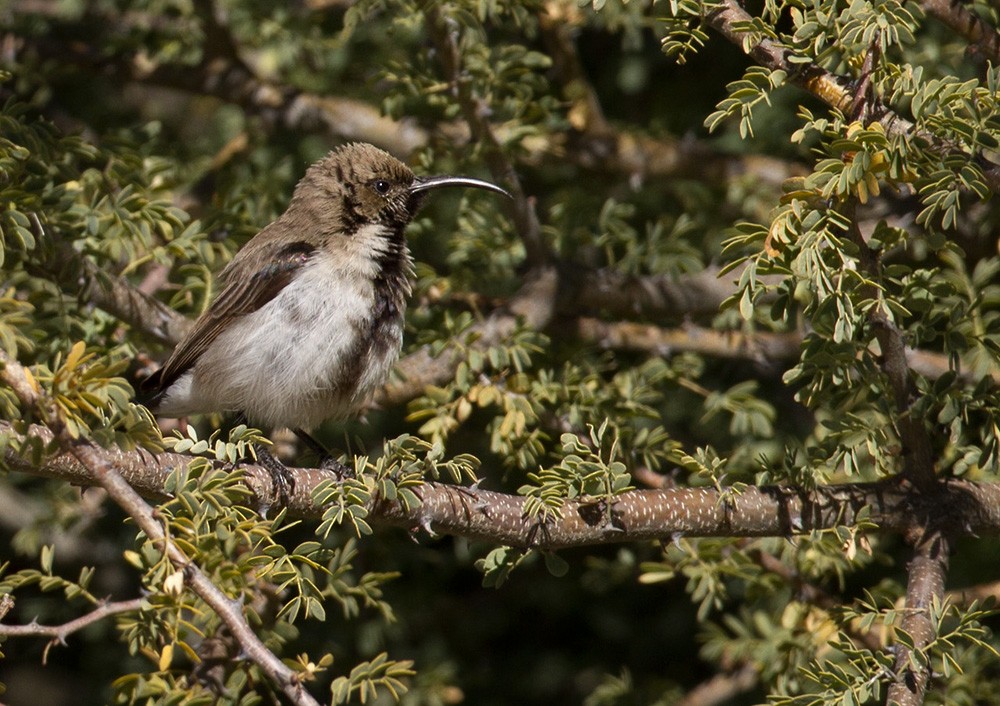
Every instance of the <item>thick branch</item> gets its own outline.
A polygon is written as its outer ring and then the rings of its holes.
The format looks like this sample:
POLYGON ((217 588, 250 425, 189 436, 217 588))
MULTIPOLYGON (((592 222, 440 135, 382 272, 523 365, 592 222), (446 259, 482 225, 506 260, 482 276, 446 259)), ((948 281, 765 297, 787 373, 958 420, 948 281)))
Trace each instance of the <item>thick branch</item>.
POLYGON ((882 367, 888 378, 894 397, 898 416, 895 423, 903 446, 903 471, 915 483, 930 488, 935 482, 934 455, 929 433, 923 421, 913 413, 912 406, 914 401, 912 382, 902 333, 882 312, 869 317, 882 353, 882 367))
MULTIPOLYGON (((677 536, 787 536, 854 523, 859 512, 869 512, 868 518, 886 532, 909 532, 932 523, 958 535, 991 535, 1000 533, 1000 484, 952 480, 938 485, 938 492, 932 495, 914 493, 912 486, 891 481, 819 487, 814 490, 776 486, 752 486, 738 492, 721 493, 713 488, 678 488, 630 491, 614 497, 609 504, 594 498, 566 502, 561 515, 542 522, 525 514, 525 497, 498 492, 427 482, 417 489, 423 504, 409 508, 376 498, 370 503, 368 520, 413 531, 423 529, 500 544, 551 549, 646 540, 670 541, 677 536)), ((110 449, 93 449, 143 496, 163 499, 165 484, 171 472, 191 462, 191 457, 173 453, 155 453, 110 449)), ((4 459, 10 469, 88 486, 96 483, 86 468, 70 454, 61 453, 37 465, 11 451, 9 443, 4 459)), ((318 519, 325 509, 313 500, 312 493, 330 474, 320 469, 292 469, 296 484, 287 505, 291 515, 318 519)), ((277 503, 269 473, 261 467, 249 465, 242 468, 258 509, 277 503)), ((27 434, 42 445, 52 438, 51 431, 32 425, 27 434)), ((12 435, 13 446, 19 446, 25 439, 8 423, 0 422, 0 434, 12 435)))

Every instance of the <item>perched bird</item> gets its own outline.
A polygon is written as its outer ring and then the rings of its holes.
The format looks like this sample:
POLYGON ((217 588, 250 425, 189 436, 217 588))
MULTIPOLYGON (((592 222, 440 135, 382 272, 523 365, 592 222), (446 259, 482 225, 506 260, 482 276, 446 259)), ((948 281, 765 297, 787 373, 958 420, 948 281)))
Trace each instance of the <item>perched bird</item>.
POLYGON ((417 177, 404 163, 370 144, 350 144, 336 149, 310 167, 297 185, 287 210, 245 244, 221 273, 222 290, 159 370, 143 382, 144 402, 157 415, 176 417, 209 412, 236 412, 252 424, 267 428, 291 428, 315 448, 307 432, 328 418, 342 418, 356 411, 385 380, 401 349, 404 313, 411 286, 412 262, 403 232, 430 190, 452 186, 488 189, 506 195, 502 188, 481 180, 455 176, 417 177))

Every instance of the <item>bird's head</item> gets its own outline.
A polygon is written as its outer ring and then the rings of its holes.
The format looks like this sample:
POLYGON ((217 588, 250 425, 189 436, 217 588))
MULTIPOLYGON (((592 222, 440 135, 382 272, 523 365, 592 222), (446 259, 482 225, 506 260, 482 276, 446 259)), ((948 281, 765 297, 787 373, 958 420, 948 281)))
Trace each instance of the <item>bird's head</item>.
POLYGON ((339 229, 348 234, 355 232, 362 227, 375 224, 385 226, 391 231, 400 232, 414 217, 426 194, 435 189, 449 186, 486 189, 509 196, 502 188, 488 182, 468 177, 448 176, 419 177, 408 166, 385 151, 366 143, 351 143, 338 148, 310 167, 297 188, 293 201, 322 202, 336 214, 339 229))

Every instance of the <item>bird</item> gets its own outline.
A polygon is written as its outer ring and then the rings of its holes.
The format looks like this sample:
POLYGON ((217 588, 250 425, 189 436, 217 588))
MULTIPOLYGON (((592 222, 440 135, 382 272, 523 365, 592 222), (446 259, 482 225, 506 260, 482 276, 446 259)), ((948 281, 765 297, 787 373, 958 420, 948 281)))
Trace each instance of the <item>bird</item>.
MULTIPOLYGON (((328 419, 344 419, 357 412, 387 378, 402 348, 405 307, 412 288, 413 263, 404 232, 431 190, 449 187, 486 189, 510 197, 504 189, 487 181, 463 176, 417 176, 406 164, 379 148, 365 143, 349 143, 333 150, 305 171, 284 213, 246 242, 220 274, 221 290, 158 370, 141 383, 142 401, 157 416, 182 417, 202 413, 235 413, 239 419, 264 429, 290 428, 318 453, 326 451, 308 433, 328 419)), ((273 478, 275 458, 264 458, 273 478)))

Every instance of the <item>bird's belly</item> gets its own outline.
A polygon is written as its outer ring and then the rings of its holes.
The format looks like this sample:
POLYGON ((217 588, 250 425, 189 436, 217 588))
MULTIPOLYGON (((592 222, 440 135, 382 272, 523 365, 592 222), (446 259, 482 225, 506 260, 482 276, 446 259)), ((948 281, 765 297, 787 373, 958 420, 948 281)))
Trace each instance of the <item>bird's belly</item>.
POLYGON ((370 315, 372 298, 370 281, 332 278, 315 266, 298 277, 265 306, 237 321, 215 340, 195 365, 189 387, 205 408, 244 412, 252 423, 266 427, 312 428, 327 418, 344 416, 356 410, 385 379, 398 356, 402 339, 402 317, 375 332, 370 315))

